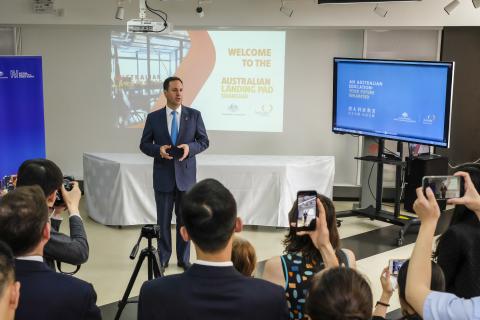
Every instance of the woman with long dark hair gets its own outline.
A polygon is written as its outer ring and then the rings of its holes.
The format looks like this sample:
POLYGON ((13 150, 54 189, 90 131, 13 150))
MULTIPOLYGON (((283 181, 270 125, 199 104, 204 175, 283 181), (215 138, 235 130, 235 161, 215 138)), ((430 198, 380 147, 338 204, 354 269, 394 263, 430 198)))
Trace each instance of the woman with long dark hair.
MULTIPOLYGON (((290 312, 290 319, 303 319, 305 315, 305 307, 306 295, 310 286, 310 282, 313 275, 324 269, 341 265, 348 267, 356 267, 355 255, 350 250, 340 249, 340 241, 336 221, 336 215, 333 203, 327 196, 317 195, 317 206, 319 213, 317 220, 317 229, 313 232, 298 231, 291 227, 284 241, 285 250, 283 255, 271 258, 266 263, 263 278, 269 281, 284 287, 290 312)), ((290 223, 297 221, 297 202, 295 202, 289 214, 290 223)))
MULTIPOLYGON (((476 296, 480 296, 480 279, 479 275, 480 267, 480 222, 479 217, 474 213, 478 208, 473 208, 471 203, 463 203, 463 198, 450 199, 448 203, 455 204, 454 212, 448 229, 437 241, 437 248, 434 254, 438 264, 442 269, 445 275, 446 285, 446 291, 463 298, 471 298, 476 296)), ((480 164, 466 164, 457 168, 457 171, 468 173, 475 189, 470 191, 477 194, 480 189, 480 164)))

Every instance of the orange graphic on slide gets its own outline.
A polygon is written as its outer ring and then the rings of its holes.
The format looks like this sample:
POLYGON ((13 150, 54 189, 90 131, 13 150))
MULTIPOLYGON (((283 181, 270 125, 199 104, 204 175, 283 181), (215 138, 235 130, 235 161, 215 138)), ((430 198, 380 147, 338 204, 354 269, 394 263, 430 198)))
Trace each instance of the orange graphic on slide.
MULTIPOLYGON (((216 59, 215 49, 212 41, 207 31, 188 31, 191 42, 191 47, 187 55, 177 70, 175 76, 181 78, 184 83, 184 89, 183 104, 187 106, 191 105, 203 86, 213 70, 216 59)), ((162 89, 162 93, 157 101, 153 110, 151 111, 157 110, 165 106, 166 100, 162 89)))

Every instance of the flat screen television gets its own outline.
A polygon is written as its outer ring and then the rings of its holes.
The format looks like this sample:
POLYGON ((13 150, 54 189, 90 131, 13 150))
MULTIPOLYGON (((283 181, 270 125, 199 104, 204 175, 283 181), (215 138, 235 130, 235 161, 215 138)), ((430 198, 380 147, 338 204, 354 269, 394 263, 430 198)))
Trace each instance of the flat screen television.
POLYGON ((454 63, 450 62, 382 60, 364 59, 334 58, 334 80, 332 130, 337 133, 360 135, 444 147, 449 147, 449 135, 452 99, 454 63))

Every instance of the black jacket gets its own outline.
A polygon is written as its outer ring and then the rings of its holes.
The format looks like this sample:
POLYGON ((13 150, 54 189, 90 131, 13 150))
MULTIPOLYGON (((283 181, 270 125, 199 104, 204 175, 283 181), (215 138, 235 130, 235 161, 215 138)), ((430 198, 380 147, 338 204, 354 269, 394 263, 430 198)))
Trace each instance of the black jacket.
POLYGON ((284 290, 279 286, 260 279, 245 277, 232 267, 215 267, 193 264, 191 268, 182 274, 163 277, 144 283, 140 293, 138 311, 138 320, 175 319, 207 319, 211 320, 220 319, 225 320, 248 319, 277 320, 288 319, 288 312, 284 290))

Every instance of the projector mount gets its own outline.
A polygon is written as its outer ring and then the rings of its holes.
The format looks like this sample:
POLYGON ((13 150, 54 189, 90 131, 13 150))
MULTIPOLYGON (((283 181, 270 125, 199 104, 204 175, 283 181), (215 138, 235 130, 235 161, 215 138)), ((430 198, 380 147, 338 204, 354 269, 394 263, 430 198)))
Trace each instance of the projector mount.
POLYGON ((132 33, 170 33, 173 28, 171 24, 167 21, 168 17, 167 13, 159 9, 155 9, 150 6, 149 5, 147 0, 139 0, 139 18, 130 20, 127 23, 127 32, 132 33), (152 13, 158 16, 162 21, 152 21, 146 17, 147 10, 152 13))

